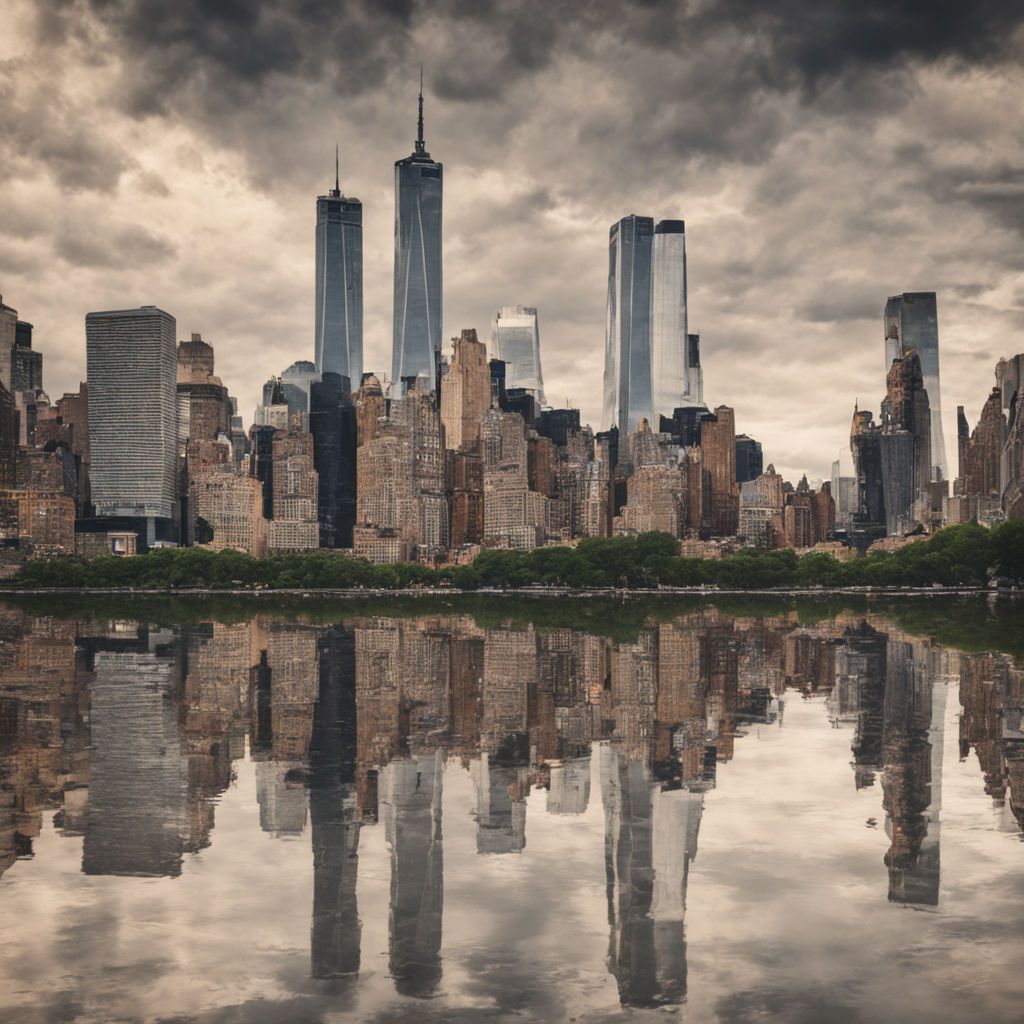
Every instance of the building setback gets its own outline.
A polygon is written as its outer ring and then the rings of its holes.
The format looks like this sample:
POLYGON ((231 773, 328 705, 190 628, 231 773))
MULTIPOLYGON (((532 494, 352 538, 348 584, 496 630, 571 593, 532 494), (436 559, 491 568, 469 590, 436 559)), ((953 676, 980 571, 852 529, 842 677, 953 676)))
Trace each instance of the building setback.
POLYGON ((443 166, 426 152, 423 131, 423 99, 421 82, 419 101, 418 133, 413 154, 395 163, 395 240, 392 381, 399 382, 405 377, 426 376, 433 384, 436 363, 441 347, 442 315, 442 202, 443 166))
POLYGON ((341 195, 336 161, 336 179, 334 189, 316 199, 315 359, 318 373, 335 373, 354 381, 361 379, 363 359, 363 297, 362 208, 361 200, 341 195))
POLYGON ((172 519, 176 496, 177 462, 177 419, 175 318, 152 305, 134 309, 89 313, 86 318, 88 405, 92 499, 98 517, 131 516, 152 519, 172 519))

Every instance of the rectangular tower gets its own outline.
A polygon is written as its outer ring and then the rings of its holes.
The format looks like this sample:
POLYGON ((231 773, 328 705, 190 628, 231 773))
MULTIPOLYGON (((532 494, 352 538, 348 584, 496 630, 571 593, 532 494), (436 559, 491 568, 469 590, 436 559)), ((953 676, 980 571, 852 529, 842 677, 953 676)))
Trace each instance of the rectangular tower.
POLYGON ((134 309, 88 313, 86 318, 88 406, 92 498, 98 516, 127 516, 172 519, 176 496, 177 459, 176 326, 174 317, 152 305, 134 309))
POLYGON ((362 205, 358 199, 342 196, 336 170, 336 186, 326 195, 317 197, 316 257, 315 359, 317 371, 321 374, 332 372, 356 382, 361 379, 363 360, 363 271, 362 248, 362 205))
POLYGON ((685 224, 682 220, 662 220, 656 225, 653 243, 650 329, 651 335, 652 408, 655 415, 671 416, 675 408, 702 404, 702 390, 700 384, 699 357, 691 367, 691 356, 696 355, 697 346, 690 342, 688 331, 685 224))
POLYGON ((423 136, 423 100, 422 85, 419 100, 418 136, 413 154, 395 163, 395 245, 392 380, 397 383, 405 377, 427 377, 433 388, 436 360, 441 348, 442 314, 442 199, 443 167, 426 152, 423 136))
POLYGON ((949 480, 944 441, 941 413, 936 293, 932 292, 911 292, 889 297, 884 314, 886 374, 895 360, 915 349, 918 353, 931 415, 931 474, 933 479, 949 480))
POLYGON ((539 347, 539 329, 537 309, 523 306, 503 306, 497 312, 492 323, 492 357, 506 362, 506 388, 522 388, 532 391, 541 407, 546 406, 544 394, 539 347))
POLYGON ((611 226, 609 237, 609 260, 604 387, 603 430, 617 425, 621 435, 635 431, 641 418, 652 419, 651 339, 650 326, 651 304, 651 276, 654 223, 652 218, 630 215, 611 226))

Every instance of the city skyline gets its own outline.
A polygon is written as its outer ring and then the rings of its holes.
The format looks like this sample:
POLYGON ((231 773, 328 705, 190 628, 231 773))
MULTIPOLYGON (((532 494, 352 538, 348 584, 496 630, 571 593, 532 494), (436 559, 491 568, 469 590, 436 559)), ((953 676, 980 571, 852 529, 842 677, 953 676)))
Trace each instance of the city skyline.
MULTIPOLYGON (((162 21, 147 29, 124 17, 81 9, 40 19, 29 4, 14 4, 11 34, 0 45, 16 77, 8 114, 14 149, 0 191, 6 211, 2 292, 34 321, 52 395, 74 390, 85 369, 81 321, 86 311, 153 303, 173 312, 183 328, 218 340, 222 369, 247 411, 268 369, 313 356, 309 198, 320 192, 336 135, 346 140, 346 181, 366 206, 366 368, 385 372, 390 362, 392 261, 390 161, 408 149, 410 98, 422 59, 433 149, 446 163, 444 342, 465 327, 485 328, 494 307, 512 300, 536 305, 545 323, 544 385, 552 405, 578 404, 584 421, 598 424, 605 283, 602 246, 608 224, 632 208, 685 218, 689 237, 690 328, 704 339, 708 405, 726 402, 786 476, 825 476, 846 433, 852 399, 877 395, 878 323, 885 296, 905 290, 935 290, 942 306, 943 430, 949 447, 958 403, 976 420, 994 360, 1012 350, 1020 322, 1013 192, 1019 145, 1013 137, 1020 69, 1008 56, 1015 23, 993 14, 927 33, 905 12, 906 30, 868 55, 843 42, 829 17, 792 35, 768 15, 763 52, 740 45, 713 75, 689 42, 671 52, 651 39, 652 14, 624 8, 610 75, 607 24, 598 11, 583 21, 565 56, 543 47, 532 64, 474 16, 453 24, 444 14, 380 22, 366 53, 393 57, 376 70, 353 58, 359 77, 339 70, 281 4, 286 40, 311 44, 309 63, 281 65, 277 53, 248 71, 221 49, 178 42, 177 64, 191 60, 225 88, 221 107, 152 60, 162 21), (766 72, 767 92, 728 84, 744 60, 766 72), (70 32, 104 47, 110 59, 92 65, 66 42, 70 32), (260 97, 240 108, 231 100, 248 73, 260 97), (31 127, 51 112, 49 142, 42 143, 31 127), (345 114, 332 124, 322 108, 341 97, 345 114), (787 389, 800 398, 781 409, 767 397, 787 389), (61 74, 45 84, 34 67, 57 64, 61 74), (756 360, 758 373, 732 374, 738 359, 756 360), (960 141, 955 153, 932 144, 949 133, 960 141), (643 135, 645 160, 626 159, 643 135), (90 103, 104 124, 91 133, 90 103), (61 189, 60 218, 50 199, 61 189)), ((714 54, 723 46, 723 17, 707 16, 691 33, 714 54)), ((687 19, 660 8, 665 40, 676 40, 687 19)), ((265 26, 247 22, 239 29, 262 39, 265 26)), ((505 27, 520 7, 492 15, 505 27)))

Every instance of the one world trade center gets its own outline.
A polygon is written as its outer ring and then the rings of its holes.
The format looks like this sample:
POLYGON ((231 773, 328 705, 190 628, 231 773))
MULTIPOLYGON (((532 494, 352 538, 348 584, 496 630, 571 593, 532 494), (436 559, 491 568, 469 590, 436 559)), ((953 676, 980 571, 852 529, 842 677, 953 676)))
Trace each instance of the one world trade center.
POLYGON ((423 99, 421 82, 417 139, 413 154, 395 163, 395 240, 392 381, 399 386, 403 377, 424 376, 434 382, 436 355, 441 349, 442 312, 442 200, 443 166, 431 158, 424 141, 423 99))

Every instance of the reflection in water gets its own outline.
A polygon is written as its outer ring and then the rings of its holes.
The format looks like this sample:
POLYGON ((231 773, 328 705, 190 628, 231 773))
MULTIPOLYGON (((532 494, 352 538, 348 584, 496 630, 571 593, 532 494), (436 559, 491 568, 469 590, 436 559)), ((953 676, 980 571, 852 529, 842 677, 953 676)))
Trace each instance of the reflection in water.
POLYGON ((62 837, 82 837, 81 871, 90 876, 180 877, 189 856, 216 844, 215 809, 241 761, 254 765, 259 830, 280 841, 312 844, 311 977, 355 981, 367 967, 358 899, 361 838, 383 832, 390 863, 369 862, 388 877, 387 970, 398 995, 419 998, 442 995, 446 988, 444 838, 445 774, 454 766, 468 774, 476 854, 508 866, 530 853, 527 809, 534 790, 531 815, 551 816, 582 837, 593 812, 603 816, 608 939, 606 964, 624 1008, 679 1004, 687 998, 686 895, 703 816, 716 814, 711 792, 748 735, 783 728, 786 699, 819 700, 831 726, 850 731, 850 787, 867 792, 878 780, 888 848, 878 862, 877 894, 883 900, 932 909, 941 906, 940 830, 946 702, 960 692, 959 751, 978 756, 985 791, 1001 809, 1000 828, 1018 833, 1024 820, 1024 673, 1005 656, 958 654, 900 633, 877 618, 843 617, 804 628, 793 615, 740 619, 706 608, 616 640, 576 630, 515 625, 479 627, 469 616, 369 617, 325 628, 254 615, 248 622, 170 628, 131 622, 60 621, 6 609, 0 615, 0 874, 30 856, 49 810, 62 837))

